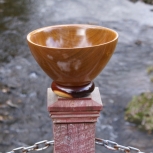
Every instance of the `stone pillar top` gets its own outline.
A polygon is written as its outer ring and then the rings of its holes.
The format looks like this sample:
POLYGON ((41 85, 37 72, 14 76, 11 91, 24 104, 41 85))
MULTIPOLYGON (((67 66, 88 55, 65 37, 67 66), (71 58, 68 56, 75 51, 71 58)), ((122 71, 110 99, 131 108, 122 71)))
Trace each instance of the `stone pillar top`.
POLYGON ((49 87, 48 89, 48 100, 47 98, 48 110, 50 112, 71 112, 88 111, 100 111, 102 108, 102 103, 98 87, 96 87, 92 93, 87 97, 79 98, 75 98, 71 99, 65 98, 60 97, 55 94, 54 93, 49 87))
POLYGON ((54 152, 57 153, 95 153, 95 124, 100 114, 100 110, 102 109, 102 103, 98 87, 87 97, 81 98, 73 98, 75 99, 63 98, 58 96, 54 94, 50 88, 48 88, 48 110, 52 119, 53 123, 54 141, 54 152))

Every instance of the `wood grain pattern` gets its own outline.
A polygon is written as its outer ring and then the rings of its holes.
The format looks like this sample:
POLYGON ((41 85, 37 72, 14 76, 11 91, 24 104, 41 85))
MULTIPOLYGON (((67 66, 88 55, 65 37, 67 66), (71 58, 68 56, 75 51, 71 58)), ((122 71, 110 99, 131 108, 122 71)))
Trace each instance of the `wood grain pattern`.
POLYGON ((52 26, 39 29, 32 32, 28 34, 27 38, 30 49, 34 57, 40 66, 48 75, 50 77, 58 84, 62 86, 81 86, 89 84, 102 70, 105 66, 111 57, 113 53, 117 43, 118 38, 118 34, 113 30, 104 27, 89 25, 61 25, 59 26, 52 26))
POLYGON ((59 85, 53 81, 51 85, 51 87, 54 93, 62 97, 71 98, 75 98, 86 97, 88 95, 94 90, 95 86, 93 82, 90 83, 86 85, 74 87, 75 86, 71 87, 68 87, 59 85))

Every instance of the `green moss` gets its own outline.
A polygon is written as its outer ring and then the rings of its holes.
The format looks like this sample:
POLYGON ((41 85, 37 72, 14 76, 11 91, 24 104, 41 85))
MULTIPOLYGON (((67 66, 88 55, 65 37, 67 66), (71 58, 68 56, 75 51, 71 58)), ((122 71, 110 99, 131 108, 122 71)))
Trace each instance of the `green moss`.
POLYGON ((149 93, 150 92, 146 93, 142 93, 142 94, 138 96, 134 96, 132 100, 129 103, 126 109, 125 116, 125 120, 130 121, 128 122, 132 122, 138 125, 138 127, 145 130, 149 132, 153 131, 153 93, 149 93))
POLYGON ((153 82, 153 77, 152 78, 151 76, 150 81, 153 82))
POLYGON ((149 76, 150 74, 150 81, 153 82, 153 66, 150 66, 147 68, 147 72, 149 76))
POLYGON ((146 3, 149 4, 153 4, 153 0, 142 0, 146 3))
POLYGON ((153 66, 149 66, 147 69, 147 73, 149 74, 153 73, 153 66))
POLYGON ((129 0, 133 2, 143 1, 145 3, 153 5, 151 4, 153 4, 153 0, 129 0))

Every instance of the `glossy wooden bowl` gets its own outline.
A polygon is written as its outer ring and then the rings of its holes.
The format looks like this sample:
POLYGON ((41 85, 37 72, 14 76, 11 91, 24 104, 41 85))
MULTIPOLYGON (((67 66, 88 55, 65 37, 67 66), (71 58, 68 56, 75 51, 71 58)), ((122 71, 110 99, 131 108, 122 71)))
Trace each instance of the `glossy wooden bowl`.
POLYGON ((103 27, 91 25, 82 25, 76 24, 78 25, 60 25, 47 27, 35 30, 28 34, 27 38, 28 42, 31 52, 35 59, 42 69, 46 72, 48 76, 54 80, 52 84, 52 88, 55 93, 61 96, 70 98, 77 97, 81 97, 85 96, 90 93, 94 89, 94 85, 92 81, 102 70, 106 65, 113 53, 117 43, 118 38, 118 34, 113 30, 103 27))

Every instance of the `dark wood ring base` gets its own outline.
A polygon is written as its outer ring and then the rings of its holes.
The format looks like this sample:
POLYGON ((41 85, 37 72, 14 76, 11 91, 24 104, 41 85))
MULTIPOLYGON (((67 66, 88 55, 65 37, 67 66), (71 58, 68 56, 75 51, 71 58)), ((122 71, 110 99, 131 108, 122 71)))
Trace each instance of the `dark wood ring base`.
POLYGON ((88 84, 83 86, 73 87, 62 86, 58 84, 54 81, 53 81, 51 85, 51 87, 54 93, 58 95, 59 96, 69 98, 79 98, 88 96, 93 90, 94 90, 95 86, 93 82, 91 82, 88 84))

